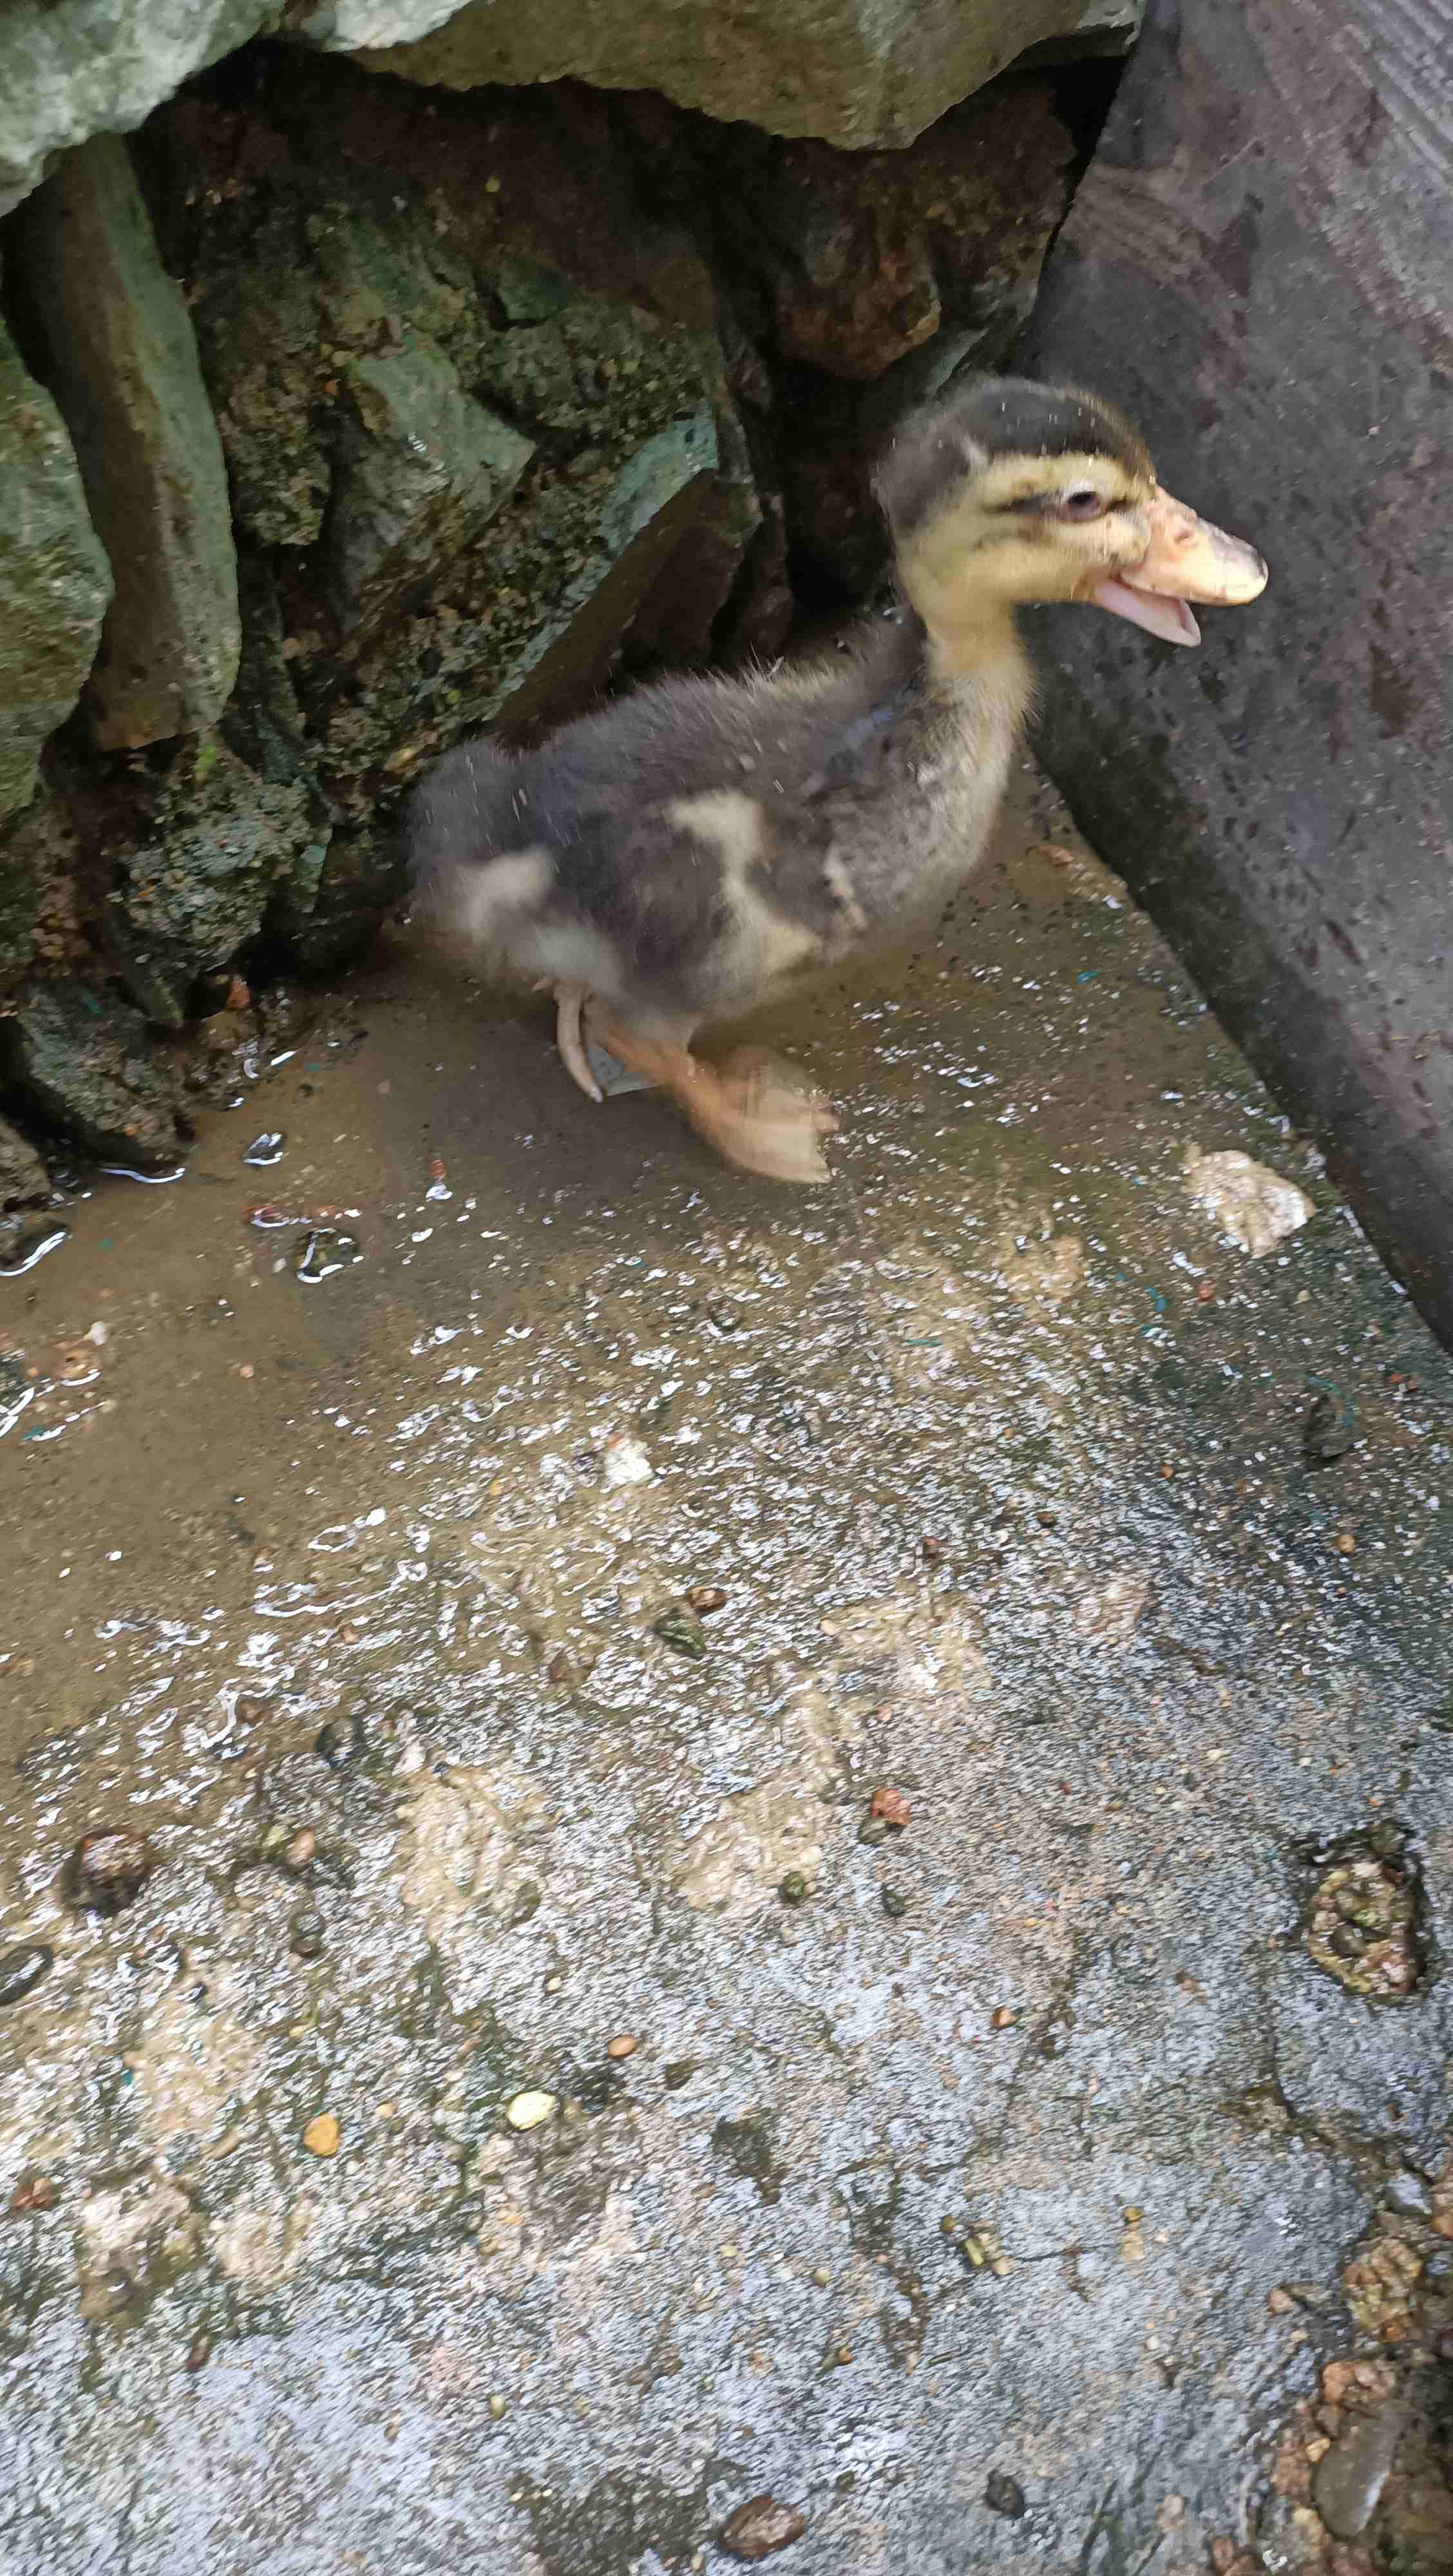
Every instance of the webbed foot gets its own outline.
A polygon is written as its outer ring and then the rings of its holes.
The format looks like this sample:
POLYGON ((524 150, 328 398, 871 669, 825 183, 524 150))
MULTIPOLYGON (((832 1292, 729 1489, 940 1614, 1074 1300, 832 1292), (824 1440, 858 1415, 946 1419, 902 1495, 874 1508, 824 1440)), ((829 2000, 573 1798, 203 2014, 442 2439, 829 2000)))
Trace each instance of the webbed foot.
POLYGON ((822 1094, 790 1065, 758 1048, 741 1048, 718 1069, 721 1103, 715 1141, 738 1165, 764 1176, 801 1184, 823 1184, 833 1177, 822 1151, 824 1139, 838 1131, 839 1122, 827 1106, 822 1094))
POLYGON ((659 1088, 673 1098, 699 1133, 730 1163, 765 1177, 803 1184, 823 1184, 832 1178, 822 1152, 822 1139, 836 1131, 838 1123, 817 1091, 789 1066, 758 1049, 739 1049, 722 1068, 705 1064, 679 1039, 646 1038, 615 1019, 597 997, 591 996, 587 1040, 593 1058, 602 1053, 635 1080, 611 1081, 610 1088, 659 1088))

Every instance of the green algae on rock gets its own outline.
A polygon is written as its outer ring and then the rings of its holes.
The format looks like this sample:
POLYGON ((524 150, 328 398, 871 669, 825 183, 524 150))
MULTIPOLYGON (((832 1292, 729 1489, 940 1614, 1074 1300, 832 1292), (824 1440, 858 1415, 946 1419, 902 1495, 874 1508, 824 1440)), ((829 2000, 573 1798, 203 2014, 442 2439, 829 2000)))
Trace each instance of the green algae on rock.
POLYGON ((155 1168, 176 1164, 179 1152, 175 1091, 170 1069, 151 1046, 147 1023, 139 1012, 75 979, 36 986, 25 998, 23 1011, 0 1023, 0 1073, 28 1101, 96 1156, 155 1168))
POLYGON ((0 1210, 43 1205, 49 1195, 49 1184, 45 1166, 37 1152, 4 1117, 0 1117, 0 1210))
MULTIPOLYGON (((29 804, 38 782, 40 749, 75 706, 93 659, 113 585, 106 553, 91 522, 75 452, 54 398, 27 373, 10 338, 0 323, 0 711, 0 823, 29 804)), ((0 948, 3 941, 4 896, 0 894, 0 948)))
POLYGON ((202 378, 185 297, 163 266, 127 146, 114 136, 98 136, 70 157, 18 218, 22 298, 76 448, 91 516, 106 546, 115 584, 85 696, 94 739, 100 748, 133 747, 208 728, 222 712, 236 679, 240 641, 235 554, 222 449, 202 378))
POLYGON ((289 877, 312 831, 305 794, 299 786, 265 784, 215 736, 182 744, 164 776, 149 816, 139 822, 120 871, 122 880, 107 902, 105 934, 128 992, 153 1022, 178 1029, 193 1015, 190 990, 200 977, 223 970, 241 945, 259 930, 273 885, 289 877))
POLYGON ((995 0, 968 10, 911 0, 796 0, 766 12, 752 0, 680 0, 663 16, 609 0, 581 9, 571 0, 541 0, 531 8, 500 9, 495 0, 470 0, 451 10, 435 0, 333 0, 333 5, 303 18, 297 32, 340 50, 360 48, 373 66, 414 82, 469 89, 485 84, 578 80, 609 88, 656 91, 725 123, 745 121, 786 136, 816 135, 853 150, 909 145, 935 119, 1030 47, 1055 45, 1067 52, 1124 51, 1140 21, 1140 0, 995 0))

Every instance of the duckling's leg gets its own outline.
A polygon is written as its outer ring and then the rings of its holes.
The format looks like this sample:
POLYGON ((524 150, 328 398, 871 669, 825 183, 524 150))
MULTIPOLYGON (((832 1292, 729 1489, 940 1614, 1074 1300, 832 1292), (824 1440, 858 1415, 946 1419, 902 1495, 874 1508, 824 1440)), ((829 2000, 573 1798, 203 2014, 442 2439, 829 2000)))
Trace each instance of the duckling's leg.
POLYGON ((579 1087, 596 1103, 617 1095, 652 1088, 646 1078, 623 1067, 600 1048, 597 1041, 585 1035, 582 1007, 590 1000, 590 987, 580 982, 553 982, 547 979, 536 984, 535 991, 549 992, 557 1002, 557 1045, 564 1064, 579 1087))
POLYGON ((789 1071, 759 1050, 740 1050, 720 1069, 701 1063, 684 1044, 645 1038, 621 1025, 594 996, 589 1007, 589 1035, 624 1064, 673 1097, 693 1125, 727 1161, 763 1176, 806 1184, 823 1183, 832 1178, 821 1149, 824 1136, 836 1132, 837 1122, 820 1098, 795 1081, 789 1071))
POLYGON ((583 1092, 597 1104, 604 1098, 587 1061, 582 1025, 582 1009, 589 996, 589 987, 581 982, 560 981, 542 989, 550 989, 557 1004, 557 1045, 566 1068, 583 1092))

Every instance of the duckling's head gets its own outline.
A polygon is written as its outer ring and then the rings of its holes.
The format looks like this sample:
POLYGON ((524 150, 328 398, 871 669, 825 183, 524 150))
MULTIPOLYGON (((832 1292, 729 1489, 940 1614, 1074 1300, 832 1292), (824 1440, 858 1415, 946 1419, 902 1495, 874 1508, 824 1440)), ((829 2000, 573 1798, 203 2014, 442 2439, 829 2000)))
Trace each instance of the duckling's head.
POLYGON ((1258 596, 1267 579, 1267 566, 1251 547, 1215 528, 1161 490, 1149 452, 1131 426, 1100 398, 1019 379, 988 379, 904 424, 880 466, 876 487, 892 533, 903 588, 931 634, 955 658, 981 650, 984 629, 1008 623, 1016 606, 1055 601, 1090 601, 1170 642, 1196 644, 1200 633, 1186 601, 1240 604, 1258 596))

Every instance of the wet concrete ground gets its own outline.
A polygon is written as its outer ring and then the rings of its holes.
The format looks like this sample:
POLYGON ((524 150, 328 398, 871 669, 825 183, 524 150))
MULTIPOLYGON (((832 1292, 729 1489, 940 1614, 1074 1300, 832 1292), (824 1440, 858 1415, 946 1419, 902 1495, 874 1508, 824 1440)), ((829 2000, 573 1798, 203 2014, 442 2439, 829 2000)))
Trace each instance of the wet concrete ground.
POLYGON ((5 1547, 0 1951, 48 1944, 54 1963, 0 2013, 0 2566, 56 2576, 333 2569, 592 2576, 721 2566, 725 2519, 762 2492, 803 2513, 791 2576, 1395 2566, 1409 2576, 1453 2561, 1436 2415, 1453 2257, 1446 1926, 1453 1862, 1453 1372, 1165 950, 1027 781, 989 872, 938 938, 763 1025, 829 1088, 843 1120, 830 1190, 797 1194, 723 1172, 655 1100, 582 1101, 554 1061, 544 1017, 399 944, 230 1115, 210 1114, 184 1184, 99 1186, 60 1252, 3 1289, 5 1547), (1310 1193, 1312 1220, 1259 1259, 1231 1245, 1187 1185, 1190 1151, 1243 1150, 1310 1193), (151 1875, 111 1918, 67 1902, 65 1863, 81 1835, 143 1831, 151 1875), (293 1269, 306 1235, 246 1223, 261 1198, 292 1215, 337 1208, 362 1257, 309 1285, 293 1269), (1377 2449, 1415 2407, 1392 2485, 1363 2533, 1377 2449), (241 1160, 265 1127, 287 1139, 272 1169, 241 1160))

